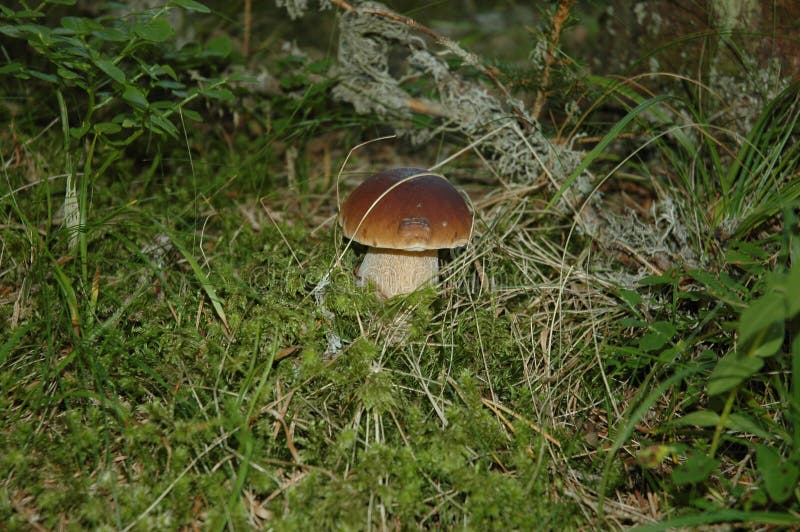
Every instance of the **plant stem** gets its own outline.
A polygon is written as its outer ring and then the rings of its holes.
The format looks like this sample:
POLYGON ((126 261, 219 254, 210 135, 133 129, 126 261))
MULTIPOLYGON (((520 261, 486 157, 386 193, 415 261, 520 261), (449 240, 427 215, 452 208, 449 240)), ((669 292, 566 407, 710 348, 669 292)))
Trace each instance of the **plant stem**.
POLYGON ((723 411, 717 424, 709 451, 708 456, 713 459, 719 446, 722 431, 726 424, 728 418, 732 409, 738 386, 731 390, 724 406, 723 411))

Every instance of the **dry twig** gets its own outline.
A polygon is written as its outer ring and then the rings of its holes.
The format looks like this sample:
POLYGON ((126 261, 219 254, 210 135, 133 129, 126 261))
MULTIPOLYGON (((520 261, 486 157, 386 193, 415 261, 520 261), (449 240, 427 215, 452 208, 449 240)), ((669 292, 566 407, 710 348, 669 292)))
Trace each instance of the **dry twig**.
POLYGON ((539 119, 547 97, 551 71, 560 39, 560 35, 564 25, 569 17, 571 8, 575 0, 560 0, 557 10, 552 22, 552 27, 546 55, 544 69, 542 75, 540 87, 537 92, 533 107, 532 114, 534 118, 539 119))

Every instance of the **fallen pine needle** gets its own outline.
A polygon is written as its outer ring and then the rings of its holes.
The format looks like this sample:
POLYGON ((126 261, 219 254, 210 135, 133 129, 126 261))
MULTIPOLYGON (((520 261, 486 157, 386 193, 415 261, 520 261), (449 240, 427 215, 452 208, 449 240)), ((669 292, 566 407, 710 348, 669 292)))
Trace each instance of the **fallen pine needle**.
MULTIPOLYGON (((513 411, 500 403, 484 398, 481 399, 483 404, 489 408, 497 414, 496 410, 499 410, 514 417, 519 420, 522 421, 532 429, 544 436, 547 440, 560 448, 560 442, 551 435, 532 422, 521 415, 513 411)), ((502 419, 508 424, 502 416, 498 416, 502 419)))

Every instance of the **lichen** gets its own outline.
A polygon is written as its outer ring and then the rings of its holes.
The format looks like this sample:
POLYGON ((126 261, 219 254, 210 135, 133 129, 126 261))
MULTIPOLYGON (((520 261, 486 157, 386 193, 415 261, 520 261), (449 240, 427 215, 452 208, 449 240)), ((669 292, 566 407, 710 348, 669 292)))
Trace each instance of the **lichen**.
POLYGON ((461 66, 472 67, 480 71, 482 67, 478 58, 450 39, 437 39, 438 53, 430 50, 426 42, 403 22, 392 18, 397 15, 378 2, 365 2, 341 16, 339 29, 338 84, 333 91, 335 98, 353 105, 358 113, 371 113, 393 123, 399 135, 416 145, 423 144, 445 131, 461 135, 469 142, 473 142, 497 173, 515 182, 530 183, 545 171, 553 177, 555 186, 563 183, 577 165, 578 156, 569 148, 550 144, 543 134, 537 120, 528 113, 521 101, 491 87, 485 80, 468 78, 446 61, 445 57, 456 58, 461 66), (426 97, 435 120, 427 127, 411 124, 412 110, 410 103, 419 99, 409 85, 409 80, 428 82, 426 97), (403 57, 402 64, 398 65, 389 58, 403 57), (374 11, 384 12, 390 16, 375 15, 374 11))
POLYGON ((742 53, 739 58, 745 68, 734 70, 724 67, 726 58, 716 56, 709 73, 709 85, 717 96, 717 100, 722 103, 720 122, 728 123, 732 130, 744 136, 750 132, 767 102, 775 98, 791 82, 788 77, 782 76, 780 60, 774 58, 764 63, 747 53, 742 53))
MULTIPOLYGON (((276 6, 285 8, 291 19, 301 18, 309 8, 308 4, 309 0, 276 0, 276 6)), ((331 7, 329 0, 319 0, 320 9, 327 9, 331 7)))

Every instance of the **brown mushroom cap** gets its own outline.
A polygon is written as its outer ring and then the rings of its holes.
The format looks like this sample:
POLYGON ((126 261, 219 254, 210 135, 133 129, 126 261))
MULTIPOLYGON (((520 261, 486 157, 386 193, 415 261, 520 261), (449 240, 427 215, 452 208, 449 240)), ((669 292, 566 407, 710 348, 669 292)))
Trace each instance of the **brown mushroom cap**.
POLYGON ((367 246, 414 251, 459 247, 467 244, 472 230, 472 215, 463 197, 447 180, 442 177, 420 168, 396 168, 383 171, 367 179, 351 193, 342 206, 339 221, 345 236, 367 246))

